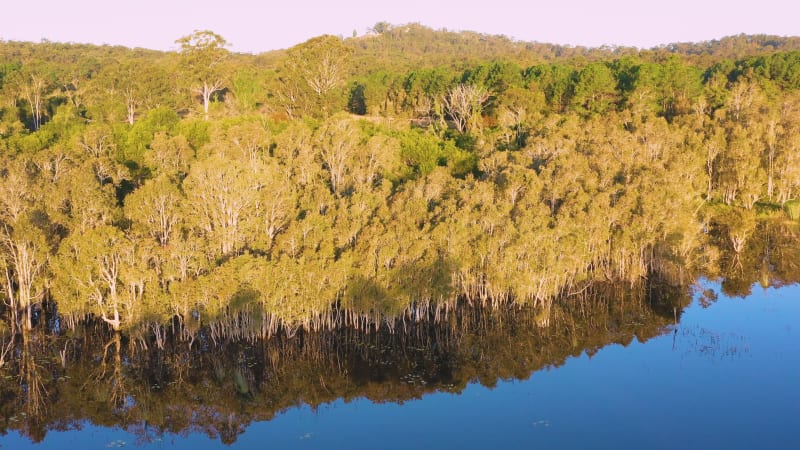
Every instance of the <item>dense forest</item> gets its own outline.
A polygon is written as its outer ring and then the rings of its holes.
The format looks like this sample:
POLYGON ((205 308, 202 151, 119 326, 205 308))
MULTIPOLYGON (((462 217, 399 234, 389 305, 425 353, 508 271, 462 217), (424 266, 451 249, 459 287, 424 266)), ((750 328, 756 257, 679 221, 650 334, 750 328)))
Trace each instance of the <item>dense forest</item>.
POLYGON ((491 307, 518 303, 548 311, 555 299, 577 295, 601 283, 659 280, 682 286, 700 272, 712 277, 720 271, 721 252, 742 253, 763 217, 798 220, 800 209, 800 38, 736 36, 699 44, 675 44, 648 50, 625 48, 590 49, 518 42, 502 37, 431 30, 421 26, 378 23, 369 35, 347 39, 323 35, 283 51, 254 55, 229 53, 224 37, 202 30, 176 40, 177 52, 73 44, 0 42, 0 270, 4 335, 43 326, 72 331, 88 321, 126 332, 138 345, 163 347, 169 333, 193 343, 202 327, 252 320, 261 337, 340 327, 393 330, 403 318, 443 314, 461 303, 491 307))

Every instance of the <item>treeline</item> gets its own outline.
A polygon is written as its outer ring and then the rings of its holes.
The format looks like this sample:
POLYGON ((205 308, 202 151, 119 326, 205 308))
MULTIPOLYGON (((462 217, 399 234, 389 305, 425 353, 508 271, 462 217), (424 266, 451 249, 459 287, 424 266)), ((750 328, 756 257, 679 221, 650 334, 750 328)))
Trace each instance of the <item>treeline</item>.
POLYGON ((356 60, 370 71, 385 70, 396 71, 443 66, 463 69, 469 66, 489 61, 512 61, 523 66, 544 62, 566 61, 579 62, 606 60, 634 55, 651 62, 663 60, 674 54, 697 65, 708 66, 721 59, 734 59, 800 50, 800 38, 765 35, 747 35, 743 34, 697 43, 688 42, 667 44, 649 49, 619 46, 605 46, 597 48, 561 45, 546 43, 517 41, 505 36, 488 35, 474 32, 458 32, 443 30, 434 30, 418 24, 394 25, 384 22, 375 25, 366 35, 345 41, 356 51, 356 60))
MULTIPOLYGON (((0 238, 3 302, 13 330, 36 326, 44 304, 56 304, 66 327, 92 317, 115 328, 163 337, 164 325, 178 323, 189 340, 200 326, 237 311, 262 312, 263 336, 284 330, 390 326, 399 315, 450 308, 459 300, 495 306, 517 301, 547 308, 553 298, 581 291, 599 280, 630 281, 694 270, 716 259, 708 231, 739 253, 756 227, 757 212, 782 210, 797 219, 800 182, 800 52, 779 52, 731 60, 717 57, 708 67, 676 54, 655 58, 646 53, 598 58, 520 65, 521 59, 478 63, 459 70, 450 65, 391 72, 383 60, 368 64, 351 41, 323 35, 276 55, 230 55, 220 35, 198 32, 178 40, 179 53, 50 44, 0 44, 0 238)), ((368 39, 386 39, 390 29, 368 39)))

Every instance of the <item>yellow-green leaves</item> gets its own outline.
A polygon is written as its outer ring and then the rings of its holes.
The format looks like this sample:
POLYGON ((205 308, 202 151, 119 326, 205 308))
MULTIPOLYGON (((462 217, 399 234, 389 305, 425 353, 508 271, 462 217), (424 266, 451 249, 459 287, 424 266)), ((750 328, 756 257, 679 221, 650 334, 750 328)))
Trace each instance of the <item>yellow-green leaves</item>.
POLYGON ((305 114, 317 116, 331 114, 330 104, 338 104, 335 93, 349 73, 351 49, 344 45, 341 39, 327 34, 310 40, 288 50, 287 57, 279 69, 278 73, 280 86, 277 94, 281 105, 289 117, 305 114))
POLYGON ((258 198, 261 183, 259 174, 240 161, 226 158, 221 156, 214 155, 195 164, 183 184, 187 198, 189 226, 195 228, 217 244, 218 256, 227 255, 239 249, 244 245, 247 231, 253 228, 252 222, 255 218, 255 205, 258 198))
POLYGON ((184 200, 182 195, 174 184, 170 182, 166 175, 162 175, 157 178, 148 181, 142 186, 125 198, 125 216, 132 221, 132 229, 137 235, 149 237, 163 247, 167 246, 180 231, 179 225, 183 217, 182 204, 184 200))
POLYGON ((55 275, 52 291, 57 296, 64 299, 64 312, 81 314, 95 313, 116 330, 132 320, 138 309, 143 293, 143 283, 135 273, 137 257, 134 245, 121 231, 112 226, 102 225, 82 233, 73 234, 62 242, 53 270, 55 275))

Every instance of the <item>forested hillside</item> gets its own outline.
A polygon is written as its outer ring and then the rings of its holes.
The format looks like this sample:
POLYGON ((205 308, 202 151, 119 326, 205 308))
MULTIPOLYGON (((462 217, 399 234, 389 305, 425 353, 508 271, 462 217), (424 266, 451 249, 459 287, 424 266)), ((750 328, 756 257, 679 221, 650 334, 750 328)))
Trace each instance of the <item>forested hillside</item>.
POLYGON ((56 310, 65 328, 87 319, 162 342, 166 324, 178 325, 186 337, 217 319, 260 311, 262 335, 311 328, 394 326, 394 318, 411 312, 444 310, 462 301, 496 306, 517 302, 549 308, 551 300, 578 292, 599 281, 663 280, 670 283, 687 282, 697 270, 714 276, 720 246, 739 254, 763 214, 798 219, 800 210, 800 38, 737 36, 700 44, 676 44, 648 50, 625 48, 592 49, 519 42, 501 37, 377 23, 371 35, 345 39, 323 35, 283 51, 259 55, 231 54, 223 37, 203 30, 177 40, 175 52, 55 43, 0 42, 0 257, 3 309, 12 331, 35 327, 56 310))

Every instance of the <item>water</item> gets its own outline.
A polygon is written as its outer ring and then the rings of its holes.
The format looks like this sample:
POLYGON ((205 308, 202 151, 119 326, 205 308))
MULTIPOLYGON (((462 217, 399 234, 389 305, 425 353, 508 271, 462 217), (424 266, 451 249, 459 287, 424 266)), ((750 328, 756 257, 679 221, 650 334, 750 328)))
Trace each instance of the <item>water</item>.
MULTIPOLYGON (((800 385, 800 286, 776 289, 757 288, 746 298, 729 298, 719 293, 719 300, 705 309, 696 298, 683 312, 677 325, 666 319, 659 335, 642 342, 622 332, 619 344, 589 345, 572 353, 579 356, 555 357, 541 369, 516 378, 501 370, 481 378, 488 387, 474 381, 459 387, 461 369, 477 374, 481 365, 466 367, 463 362, 451 363, 455 378, 422 388, 423 378, 404 378, 406 383, 419 385, 405 395, 381 391, 395 389, 402 384, 369 380, 344 388, 346 401, 335 386, 336 400, 324 401, 313 408, 304 403, 277 410, 271 420, 253 420, 241 426, 234 419, 233 449, 380 449, 435 448, 483 449, 490 448, 580 449, 800 449, 800 385), (365 398, 402 398, 402 402, 369 400, 365 398)), ((190 449, 231 448, 216 435, 212 439, 198 429, 184 429, 176 434, 127 423, 128 431, 82 423, 80 430, 55 431, 52 425, 39 445, 13 430, 0 439, 0 449, 36 449, 169 448, 190 449)), ((243 399, 227 411, 252 415, 260 406, 243 399)), ((715 284, 706 283, 702 288, 720 289, 715 284)), ((516 340, 520 330, 511 330, 516 340)))

